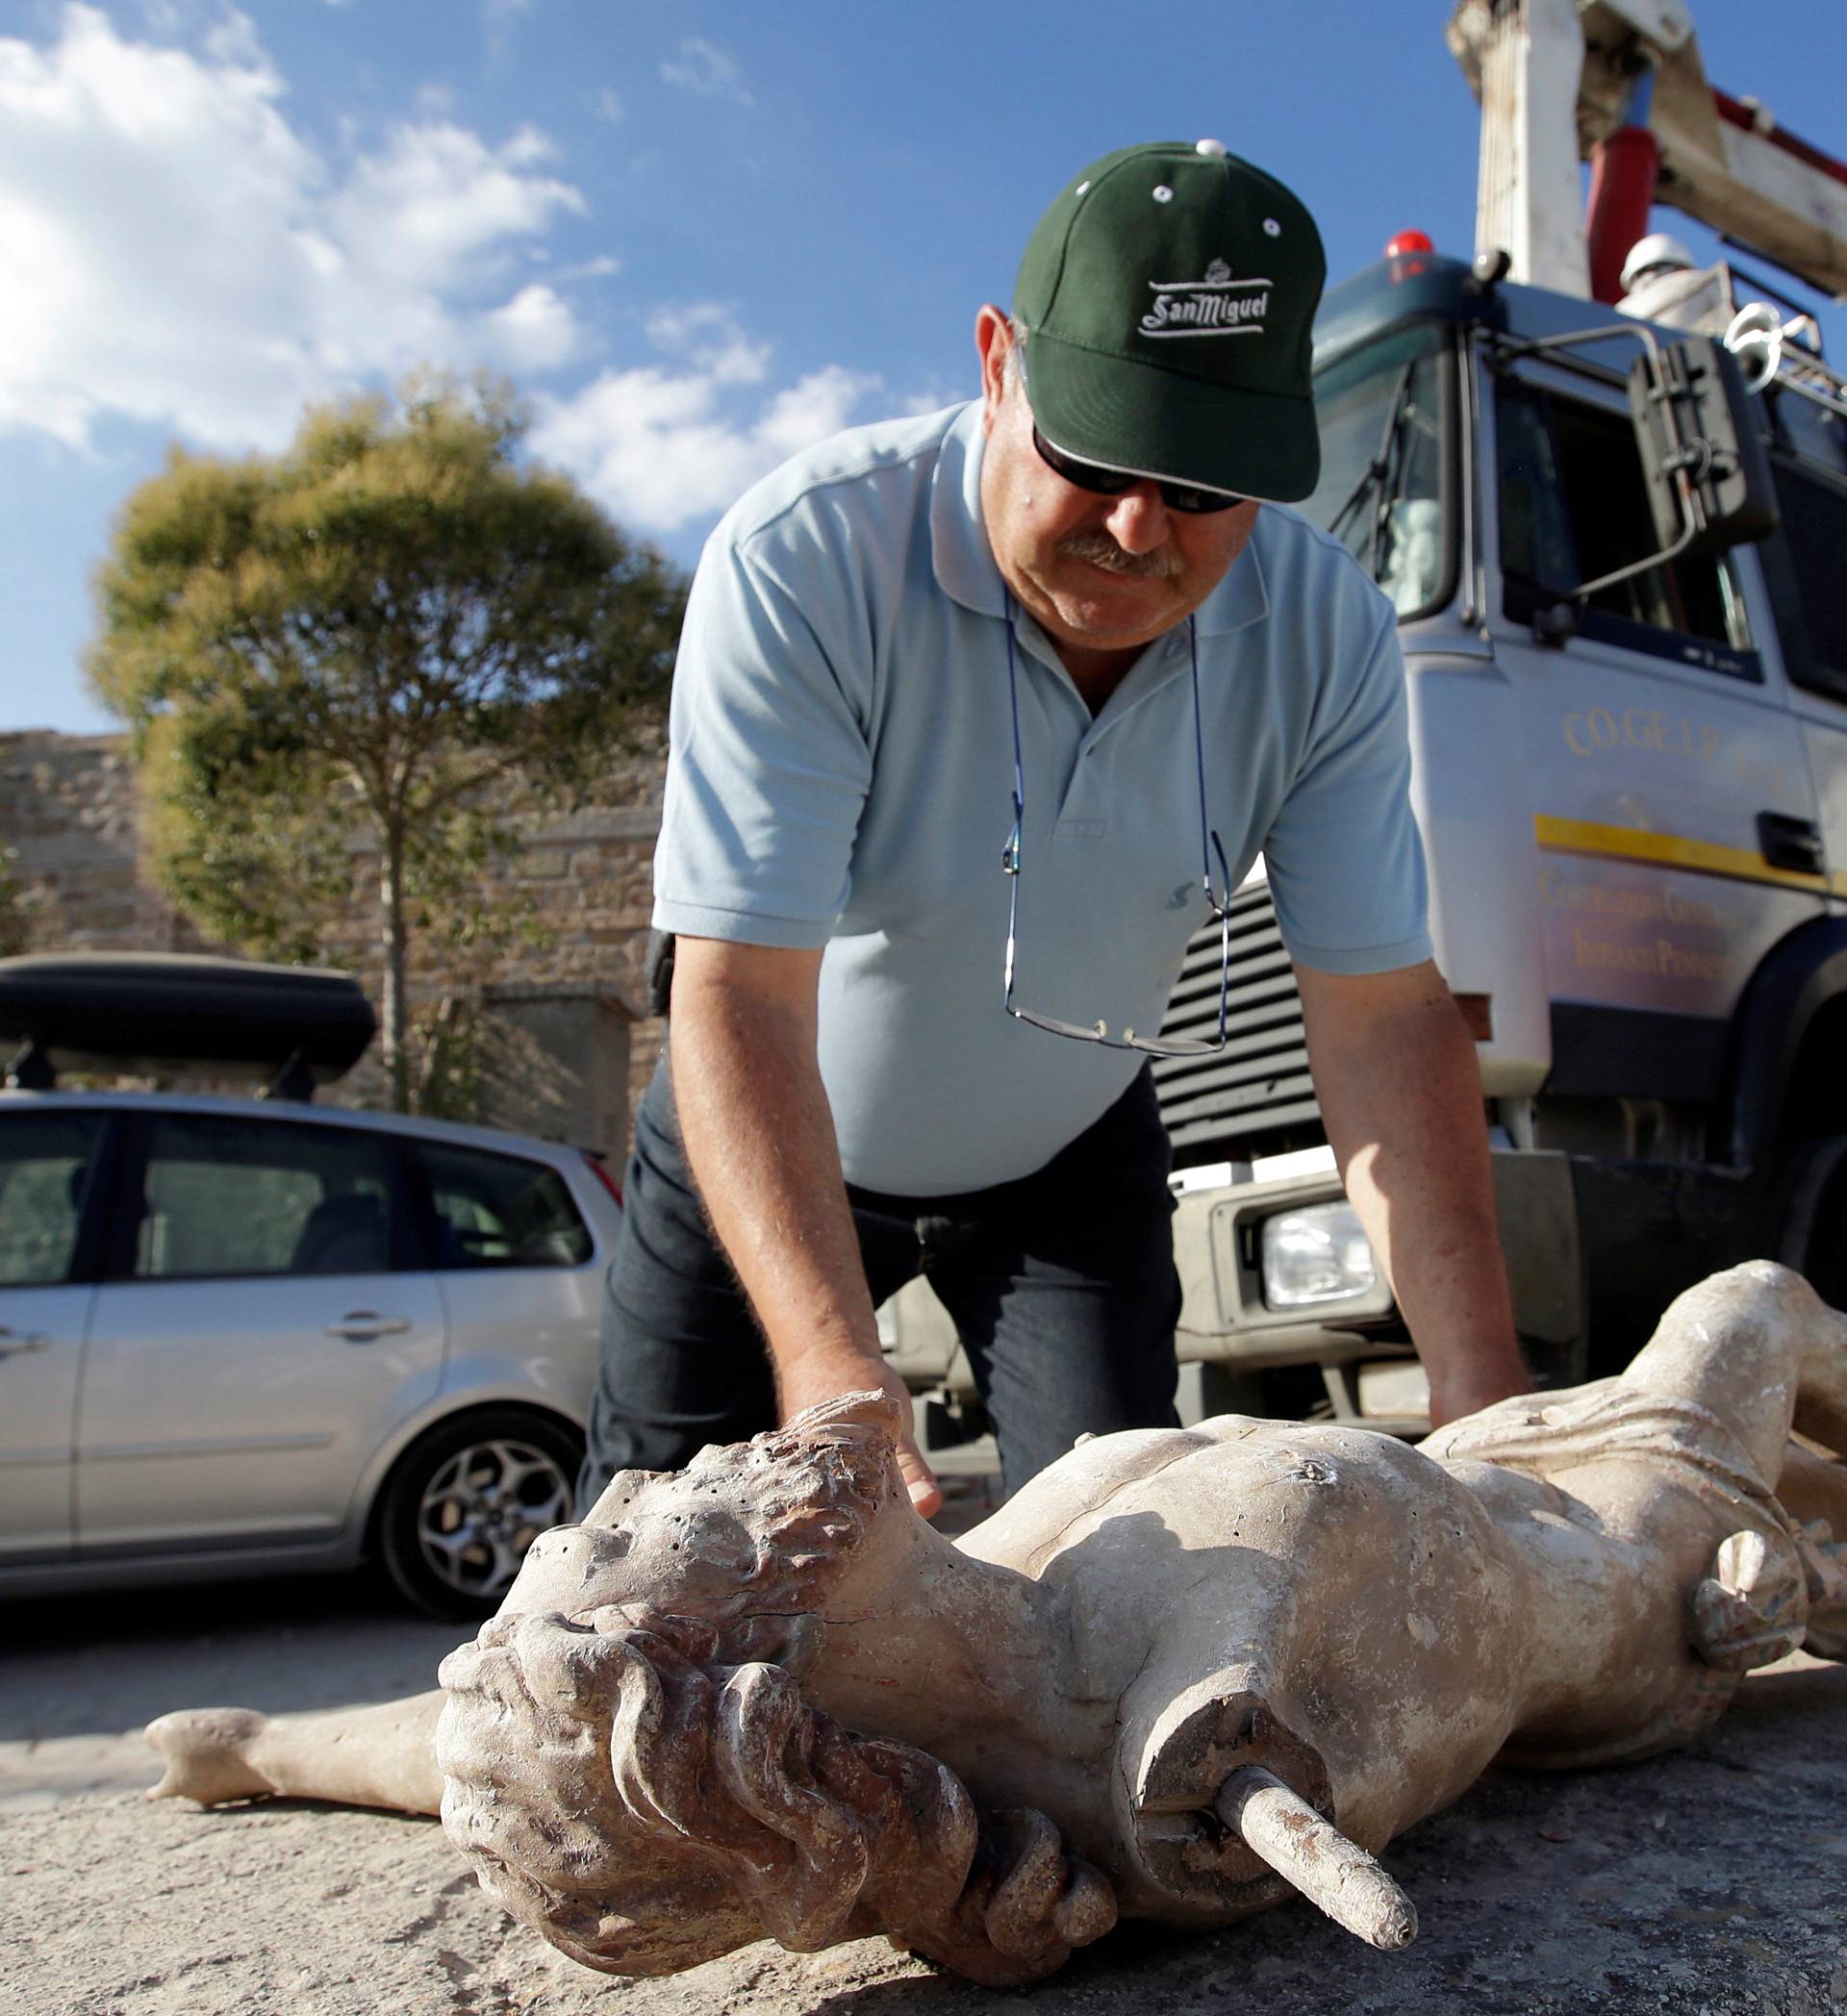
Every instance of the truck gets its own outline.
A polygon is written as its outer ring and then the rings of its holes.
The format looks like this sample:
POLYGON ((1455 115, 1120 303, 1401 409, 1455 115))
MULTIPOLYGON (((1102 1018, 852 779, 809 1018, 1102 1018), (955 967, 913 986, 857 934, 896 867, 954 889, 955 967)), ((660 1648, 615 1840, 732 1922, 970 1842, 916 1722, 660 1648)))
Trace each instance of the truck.
MULTIPOLYGON (((1797 301, 1728 258, 1707 267, 1647 229, 1653 198, 1676 201, 1826 292, 1847 291, 1847 169, 1706 84, 1680 0, 1462 0, 1450 35, 1483 100, 1482 191, 1474 256, 1445 257, 1413 233, 1325 298, 1314 348, 1324 474, 1303 514, 1343 540, 1397 607, 1408 693, 1414 801, 1428 855, 1435 957, 1476 1039, 1500 1224, 1522 1347, 1541 1385, 1567 1385, 1626 1364, 1675 1293, 1737 1260, 1769 1255, 1799 1269, 1836 1306, 1847 1302, 1847 388, 1797 301), (1560 204, 1578 205, 1580 149, 1592 155, 1589 218, 1561 222, 1560 204)), ((1308 1066, 1299 999, 1260 862, 1233 898, 1229 1041, 1214 1055, 1157 1058, 1152 1067, 1175 1153, 1182 1417, 1226 1411, 1328 1418, 1412 1435, 1428 1426, 1428 1394, 1402 1318, 1333 1168, 1308 1066)), ((888 1354, 923 1395, 926 1449, 945 1471, 993 1467, 965 1358, 919 1282, 880 1312, 888 1354)), ((1166 1034, 1213 1034, 1219 1012, 1223 937, 1215 922, 1196 938, 1168 1012, 1166 1034)))

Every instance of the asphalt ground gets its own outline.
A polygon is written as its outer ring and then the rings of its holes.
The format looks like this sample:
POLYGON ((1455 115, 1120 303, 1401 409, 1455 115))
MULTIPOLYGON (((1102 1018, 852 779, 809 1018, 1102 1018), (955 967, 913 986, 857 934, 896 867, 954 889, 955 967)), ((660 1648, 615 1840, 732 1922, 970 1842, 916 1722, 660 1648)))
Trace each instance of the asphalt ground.
POLYGON ((668 1981, 615 1981, 585 1972, 500 1917, 429 1821, 279 1802, 210 1812, 139 1797, 158 1772, 138 1732, 150 1717, 176 1706, 234 1703, 277 1712, 387 1699, 426 1688, 459 1629, 409 1618, 369 1579, 340 1577, 39 1601, 0 1609, 0 2009, 8 2016, 195 2016, 274 2010, 301 2016, 443 2011, 448 2016, 712 2016, 745 2009, 775 2016, 961 2016, 1006 2001, 1051 2012, 1262 2010, 1268 2016, 1365 2012, 1659 2011, 1681 2016, 1810 2016, 1847 2008, 1847 1669, 1796 1657, 1748 1681, 1728 1719, 1683 1751, 1623 1770, 1553 1777, 1492 1773, 1458 1804, 1393 1843, 1384 1860, 1417 1903, 1423 1931, 1404 1954, 1376 1954, 1298 1904, 1203 1937, 1126 1927, 1030 1992, 997 1999, 867 1941, 809 1957, 763 1944, 668 1981))

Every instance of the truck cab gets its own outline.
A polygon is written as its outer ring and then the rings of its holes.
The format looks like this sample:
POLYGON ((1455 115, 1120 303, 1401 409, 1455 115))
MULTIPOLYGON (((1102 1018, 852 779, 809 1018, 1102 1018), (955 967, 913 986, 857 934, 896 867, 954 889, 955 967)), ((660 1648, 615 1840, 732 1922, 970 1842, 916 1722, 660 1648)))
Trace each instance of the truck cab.
MULTIPOLYGON (((1833 373, 1802 352, 1735 405, 1767 462, 1768 537, 1718 535, 1650 566, 1664 545, 1634 369, 1683 332, 1626 319, 1596 302, 1504 281, 1491 265, 1398 252, 1328 294, 1316 332, 1324 474, 1303 513, 1342 539, 1397 607, 1408 686, 1416 808, 1429 861, 1435 956, 1476 1037, 1501 1224, 1524 1350, 1542 1384, 1568 1384, 1626 1364, 1674 1293, 1737 1259, 1770 1254, 1808 1272, 1825 1297, 1847 1300, 1847 616, 1834 576, 1847 542, 1847 403, 1833 373)), ((1235 941, 1229 1042, 1211 1056, 1156 1059, 1153 1069, 1175 1152, 1183 1412, 1319 1413, 1411 1434, 1425 1426, 1428 1397, 1404 1326, 1334 1172, 1308 1067, 1298 995, 1260 864, 1231 901, 1235 941)), ((944 1382, 934 1441, 969 1423, 967 1371, 920 1283, 884 1313, 891 1354, 919 1387, 944 1382)), ((1213 924, 1197 939, 1169 1010, 1167 1034, 1214 1033, 1221 935, 1213 924)), ((1736 307, 1723 267, 1712 276, 1728 323, 1736 307)))
MULTIPOLYGON (((1517 1325, 1536 1374, 1563 1384, 1626 1363, 1671 1295, 1712 1270, 1761 1252, 1790 1261, 1839 1298, 1847 1199, 1847 635, 1831 557, 1847 548, 1847 404, 1767 375, 1747 414, 1766 451, 1781 522, 1769 538, 1686 553, 1575 596, 1571 592, 1643 562, 1661 545, 1629 387, 1641 331, 1592 301, 1485 280, 1471 265, 1417 253, 1388 259, 1329 294, 1318 328, 1317 377, 1326 469, 1304 513, 1341 537, 1398 607, 1409 694, 1415 801, 1430 864, 1435 955, 1475 1034, 1517 1325)), ((1243 1025, 1227 1056, 1155 1065, 1183 1190, 1176 1235, 1186 1288, 1185 1343, 1260 1399, 1320 1400, 1337 1416, 1415 1428, 1424 1411, 1420 1381, 1381 1348, 1405 1339, 1325 1151, 1291 976, 1259 869, 1239 894, 1243 1025), (1311 1365, 1323 1391, 1266 1376, 1311 1365)), ((1214 949, 1201 943, 1201 993, 1177 993, 1171 1026, 1205 1015, 1214 949)))

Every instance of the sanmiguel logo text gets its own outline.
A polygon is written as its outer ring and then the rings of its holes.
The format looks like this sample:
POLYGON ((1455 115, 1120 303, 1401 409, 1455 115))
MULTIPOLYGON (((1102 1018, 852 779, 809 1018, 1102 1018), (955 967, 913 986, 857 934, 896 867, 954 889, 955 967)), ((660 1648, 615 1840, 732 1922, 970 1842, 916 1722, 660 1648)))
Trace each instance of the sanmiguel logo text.
POLYGON ((1150 282, 1156 297, 1151 310, 1139 321, 1142 334, 1153 338, 1222 336, 1260 333, 1269 306, 1271 279, 1262 277, 1234 278, 1227 262, 1215 259, 1200 281, 1150 282))

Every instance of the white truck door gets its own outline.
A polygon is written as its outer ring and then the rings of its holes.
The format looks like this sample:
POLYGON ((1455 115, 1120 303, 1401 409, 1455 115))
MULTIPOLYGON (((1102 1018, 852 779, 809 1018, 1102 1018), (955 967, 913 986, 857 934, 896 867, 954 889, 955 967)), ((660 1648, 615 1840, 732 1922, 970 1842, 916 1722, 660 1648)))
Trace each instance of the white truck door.
POLYGON ((1775 650, 1761 649, 1772 624, 1755 555, 1746 550, 1674 563, 1624 581, 1579 605, 1561 643, 1534 641, 1564 587, 1595 578, 1650 553, 1657 544, 1622 391, 1580 373, 1524 366, 1487 381, 1497 483, 1485 533, 1499 572, 1496 658, 1519 691, 1535 878, 1553 1025, 1552 1090, 1582 1094, 1701 1099, 1717 1087, 1729 1017, 1758 960, 1786 932, 1823 911, 1827 889, 1815 799, 1801 735, 1775 650))
POLYGON ((1847 599, 1841 589, 1842 557, 1847 555, 1847 448, 1841 445, 1842 428, 1790 403, 1781 416, 1786 427, 1805 430, 1814 457, 1806 463, 1779 453, 1772 458, 1783 520, 1782 534, 1764 553, 1764 572, 1774 585, 1783 657, 1815 783, 1833 909, 1847 912, 1847 599))

